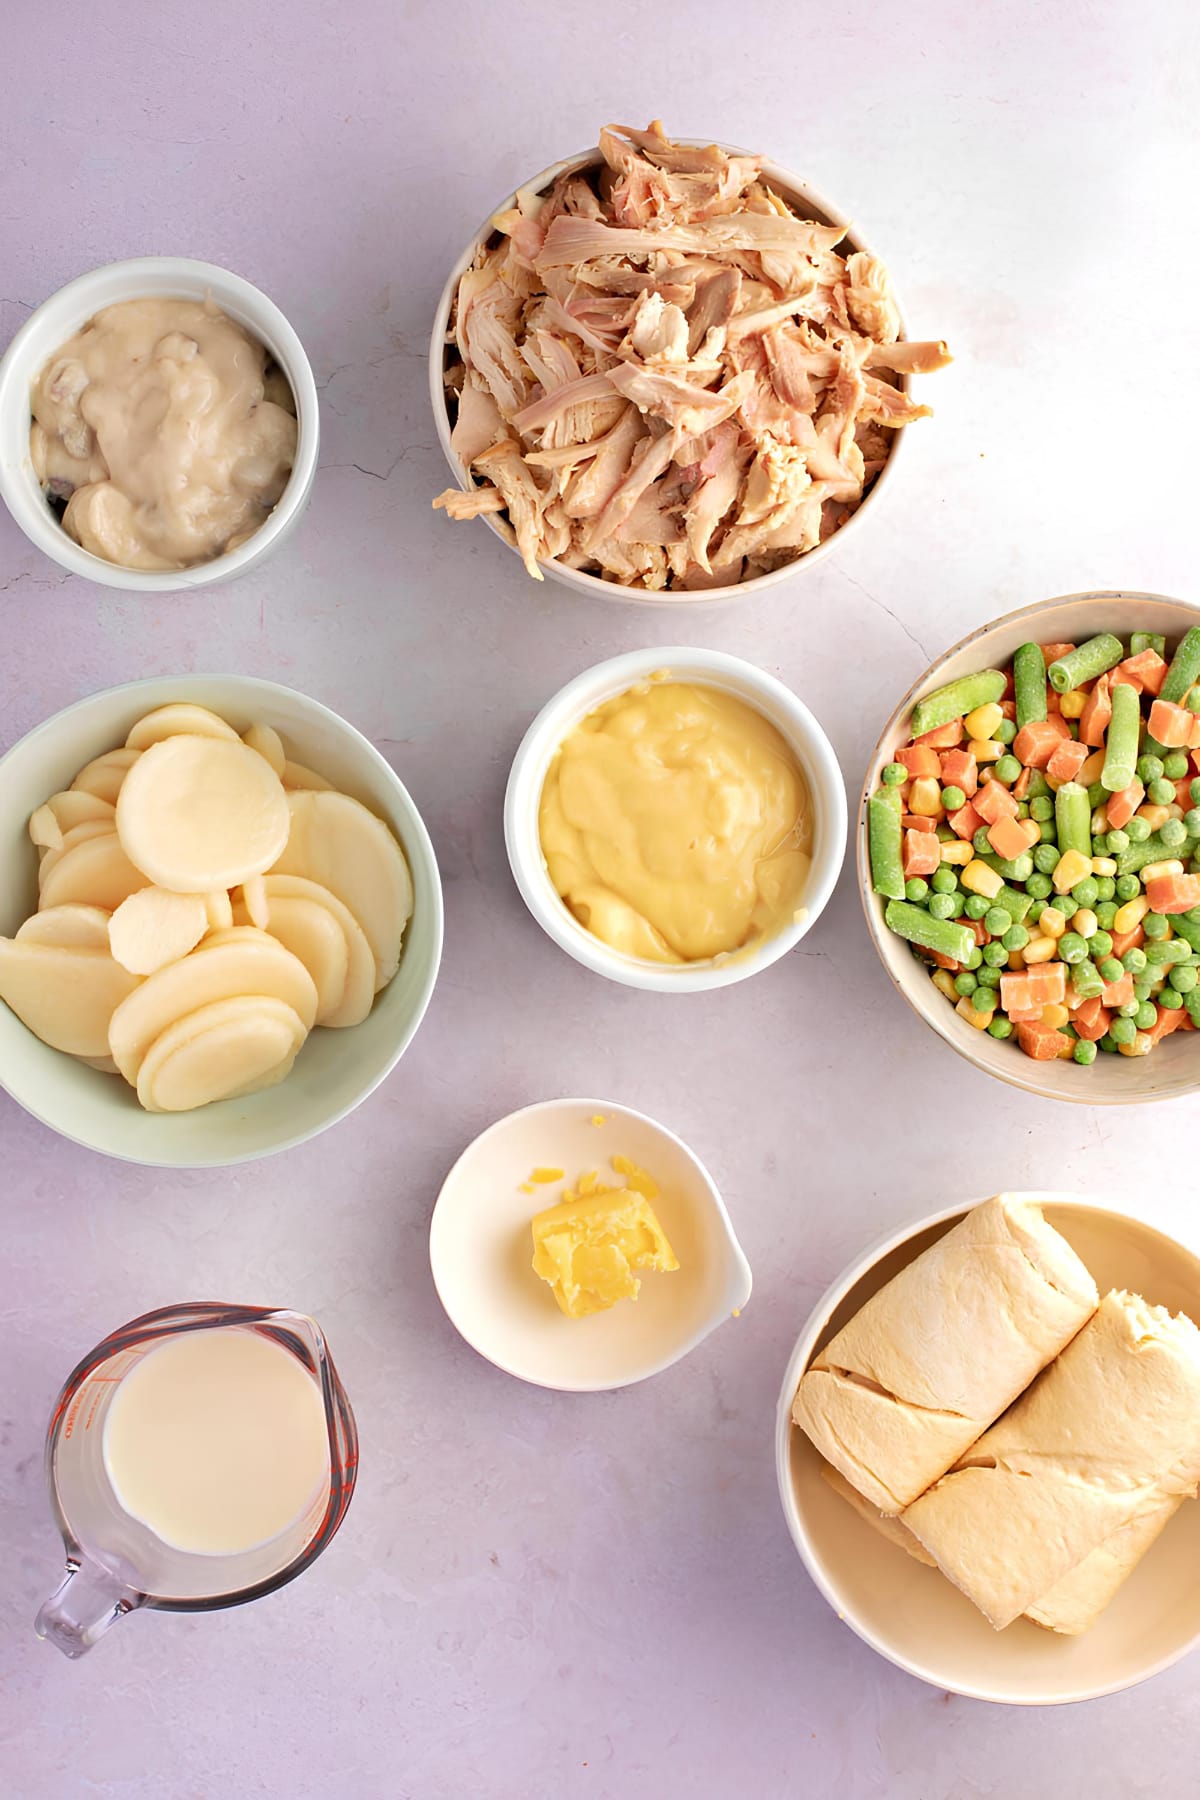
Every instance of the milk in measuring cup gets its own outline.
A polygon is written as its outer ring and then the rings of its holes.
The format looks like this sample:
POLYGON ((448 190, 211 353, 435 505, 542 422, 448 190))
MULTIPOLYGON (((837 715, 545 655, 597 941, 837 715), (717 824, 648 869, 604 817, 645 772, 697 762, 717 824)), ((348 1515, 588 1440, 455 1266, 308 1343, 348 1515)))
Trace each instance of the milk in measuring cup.
POLYGON ((327 1503, 330 1485, 330 1450, 322 1393, 317 1382, 296 1357, 270 1337, 248 1328, 198 1329, 162 1340, 121 1379, 105 1418, 102 1449, 104 1465, 120 1505, 168 1546, 197 1555, 236 1555, 268 1542, 309 1512, 319 1515, 327 1503))

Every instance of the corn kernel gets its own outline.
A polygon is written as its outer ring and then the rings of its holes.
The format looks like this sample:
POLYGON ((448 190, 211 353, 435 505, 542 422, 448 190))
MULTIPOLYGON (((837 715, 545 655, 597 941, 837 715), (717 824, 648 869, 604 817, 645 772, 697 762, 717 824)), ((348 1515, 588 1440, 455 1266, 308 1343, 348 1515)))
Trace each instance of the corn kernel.
POLYGON ((1120 1054, 1133 1057, 1143 1056, 1149 1053, 1153 1047, 1153 1042, 1148 1033, 1138 1032, 1130 1043, 1117 1045, 1120 1054))
POLYGON ((1166 808, 1167 820, 1184 818, 1184 809, 1176 803, 1169 803, 1166 808))
POLYGON ((959 878, 963 887, 988 899, 995 899, 1004 886, 1003 878, 988 865, 974 857, 963 869, 959 878))
POLYGON ((956 1003, 960 998, 955 987, 953 975, 946 969, 935 969, 932 975, 932 983, 945 996, 956 1003))
POLYGON ((1041 1014, 1041 1023, 1057 1030, 1069 1022, 1069 1013, 1067 1007, 1060 1003, 1049 1003, 1043 1007, 1041 1014))
POLYGON ((1074 1060, 1075 1039, 1068 1037, 1060 1047, 1056 1050, 1056 1059, 1061 1060, 1074 1060))
POLYGON ((998 741, 982 739, 971 739, 968 744, 969 751, 975 756, 977 763, 988 764, 996 762, 1005 752, 1005 746, 998 741))
POLYGON ((1141 871, 1141 878, 1145 881, 1162 876, 1176 876, 1184 874, 1184 866, 1180 860, 1172 858, 1145 865, 1141 871))
POLYGON ((939 782, 931 776, 913 780, 908 802, 908 809, 911 814, 929 817, 936 817, 943 812, 939 782))
POLYGON ((1101 772, 1107 755, 1103 749, 1094 750, 1081 767, 1074 779, 1081 785, 1090 787, 1100 780, 1101 772))
POLYGON ((1115 877, 1117 873, 1117 863, 1115 859, 1108 857, 1093 857, 1091 863, 1092 875, 1100 877, 1115 877))
POLYGON ((1039 936, 1026 945, 1022 953, 1024 957, 1026 966, 1047 962, 1057 955, 1057 942, 1053 937, 1039 936))
POLYGON ((966 866, 973 858, 974 852, 970 843, 964 840, 943 842, 940 861, 945 864, 966 866))
POLYGON ((1106 834, 1109 828, 1107 808, 1105 804, 1093 809, 1090 825, 1091 832, 1094 837, 1106 834))
POLYGON ((1009 953, 1008 962, 1008 969, 1012 972, 1017 972, 1024 968, 1025 964, 1024 954, 1020 951, 1013 951, 1009 953))
POLYGON ((985 1030, 994 1017, 994 1008, 985 1012, 981 1012, 976 1009, 970 996, 961 996, 955 1009, 957 1014, 978 1030, 985 1030))
POLYGON ((977 707, 965 716, 964 722, 969 739, 986 740, 993 736, 1003 717, 1002 709, 999 704, 992 702, 977 707))
POLYGON ((1099 928, 1098 917, 1093 909, 1081 907, 1074 912, 1071 921, 1071 929, 1087 940, 1095 935, 1099 928))
POLYGON ((1066 929, 1066 916, 1061 910, 1047 905, 1043 911, 1038 922, 1040 934, 1056 939, 1062 936, 1066 929))
POLYGON ((1113 927, 1116 932, 1123 934, 1134 931, 1150 909, 1148 897, 1142 894, 1121 905, 1114 916, 1113 927))
POLYGON ((1082 690, 1073 690, 1060 696, 1060 714, 1067 719, 1076 719, 1080 718, 1087 702, 1088 695, 1082 690))
POLYGON ((1169 816, 1167 807, 1151 803, 1145 803, 1138 809, 1137 816, 1144 819, 1150 825, 1152 832, 1157 832, 1169 816))
POLYGON ((1066 851, 1060 859, 1053 872, 1052 881, 1055 892, 1060 895, 1065 894, 1080 881, 1091 873, 1091 858, 1073 848, 1066 851))

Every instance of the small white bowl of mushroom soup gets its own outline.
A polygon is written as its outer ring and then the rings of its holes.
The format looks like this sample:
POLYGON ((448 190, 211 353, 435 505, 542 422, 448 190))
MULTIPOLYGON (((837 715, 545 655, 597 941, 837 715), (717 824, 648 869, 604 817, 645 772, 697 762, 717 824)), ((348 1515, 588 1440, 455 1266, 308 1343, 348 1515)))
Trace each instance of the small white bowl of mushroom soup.
POLYGON ((29 317, 0 362, 0 496, 27 537, 64 569, 104 585, 145 592, 169 591, 226 581, 258 564, 290 534, 311 492, 318 451, 318 402, 312 372, 300 340, 280 310, 251 283, 215 265, 176 257, 153 257, 112 264, 85 274, 58 291, 29 317))

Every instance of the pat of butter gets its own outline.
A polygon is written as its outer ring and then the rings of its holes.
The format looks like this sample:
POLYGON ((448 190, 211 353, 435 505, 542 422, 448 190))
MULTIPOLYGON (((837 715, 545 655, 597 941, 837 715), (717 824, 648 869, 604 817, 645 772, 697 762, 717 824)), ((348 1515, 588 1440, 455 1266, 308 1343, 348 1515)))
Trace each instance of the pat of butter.
POLYGON ((679 1263, 649 1201, 642 1194, 625 1189, 605 1189, 571 1197, 537 1215, 532 1222, 534 1272, 550 1285, 560 1308, 568 1317, 582 1317, 611 1307, 622 1299, 637 1299, 641 1284, 634 1270, 676 1271, 679 1263))

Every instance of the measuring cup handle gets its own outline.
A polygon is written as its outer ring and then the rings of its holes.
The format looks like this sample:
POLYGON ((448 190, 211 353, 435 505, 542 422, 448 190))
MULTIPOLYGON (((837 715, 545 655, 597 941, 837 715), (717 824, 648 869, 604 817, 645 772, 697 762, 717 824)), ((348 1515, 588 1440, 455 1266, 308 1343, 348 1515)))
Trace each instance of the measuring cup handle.
POLYGON ((59 1586, 41 1607, 35 1622, 35 1631, 40 1638, 49 1640, 70 1659, 77 1659, 87 1652, 117 1621, 143 1604, 145 1596, 135 1591, 102 1566, 72 1557, 68 1559, 65 1576, 59 1586))

